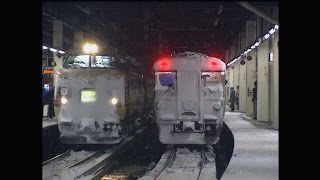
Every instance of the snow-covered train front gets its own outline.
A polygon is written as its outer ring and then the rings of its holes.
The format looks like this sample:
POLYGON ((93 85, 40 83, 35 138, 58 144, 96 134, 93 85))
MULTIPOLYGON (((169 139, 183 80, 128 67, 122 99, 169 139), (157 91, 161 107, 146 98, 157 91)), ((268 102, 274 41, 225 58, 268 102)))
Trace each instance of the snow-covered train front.
MULTIPOLYGON (((102 53, 88 54, 79 50, 69 51, 69 52, 64 58, 64 64, 57 72, 55 92, 55 101, 61 103, 61 109, 58 118, 58 123, 61 141, 66 144, 111 144, 118 143, 132 130, 142 122, 141 117, 146 109, 146 102, 152 104, 151 99, 153 95, 150 95, 150 90, 145 89, 151 83, 139 72, 137 72, 132 69, 122 69, 113 64, 118 62, 112 56, 108 56, 102 53)), ((125 61, 122 58, 121 62, 125 61)))
POLYGON ((167 144, 215 144, 219 141, 220 133, 223 125, 223 121, 225 110, 225 94, 224 90, 225 80, 225 72, 226 68, 225 63, 219 59, 198 53, 188 52, 184 52, 171 57, 161 59, 155 62, 153 67, 155 71, 155 112, 156 122, 159 128, 159 138, 162 143, 167 144))

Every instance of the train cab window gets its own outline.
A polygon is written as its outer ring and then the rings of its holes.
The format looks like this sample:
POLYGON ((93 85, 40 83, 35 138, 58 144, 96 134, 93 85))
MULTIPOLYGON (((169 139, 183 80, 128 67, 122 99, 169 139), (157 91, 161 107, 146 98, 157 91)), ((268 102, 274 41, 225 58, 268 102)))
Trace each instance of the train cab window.
POLYGON ((89 57, 91 56, 87 55, 69 55, 71 56, 66 56, 64 64, 64 66, 62 67, 70 69, 84 68, 89 67, 89 57))
POLYGON ((159 79, 161 86, 167 86, 169 87, 173 85, 175 81, 175 75, 170 73, 163 73, 159 74, 159 79))
POLYGON ((176 73, 174 72, 156 72, 156 81, 155 90, 159 92, 164 92, 164 93, 168 94, 173 95, 175 93, 176 85, 176 73))
POLYGON ((111 67, 110 63, 113 58, 114 57, 106 56, 94 56, 94 57, 91 62, 91 67, 98 68, 111 68, 112 66, 111 67))

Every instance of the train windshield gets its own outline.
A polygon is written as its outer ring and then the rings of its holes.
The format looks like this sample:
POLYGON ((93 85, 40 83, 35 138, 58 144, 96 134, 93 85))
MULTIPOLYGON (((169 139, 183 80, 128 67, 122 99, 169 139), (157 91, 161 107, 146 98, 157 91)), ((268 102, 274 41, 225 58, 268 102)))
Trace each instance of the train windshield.
POLYGON ((154 89, 159 90, 166 90, 173 87, 175 85, 176 79, 176 73, 174 72, 156 72, 156 78, 157 76, 156 83, 156 88, 154 89))
POLYGON ((81 55, 70 55, 66 57, 65 60, 63 67, 69 69, 88 68, 111 68, 110 62, 114 59, 113 57, 109 56, 99 56, 81 55))

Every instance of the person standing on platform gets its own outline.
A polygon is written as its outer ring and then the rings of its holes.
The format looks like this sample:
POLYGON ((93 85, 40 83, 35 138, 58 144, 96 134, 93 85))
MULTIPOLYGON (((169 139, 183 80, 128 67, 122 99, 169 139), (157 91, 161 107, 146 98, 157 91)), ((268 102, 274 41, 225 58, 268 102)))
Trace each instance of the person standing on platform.
POLYGON ((239 86, 237 86, 236 95, 235 96, 235 100, 236 108, 234 109, 239 110, 239 86))
POLYGON ((254 82, 253 95, 252 99, 253 105, 253 119, 257 119, 257 81, 254 82))
POLYGON ((235 91, 233 87, 231 87, 230 90, 230 98, 229 99, 231 111, 234 111, 235 107, 235 97, 236 99, 235 95, 236 97, 235 91))

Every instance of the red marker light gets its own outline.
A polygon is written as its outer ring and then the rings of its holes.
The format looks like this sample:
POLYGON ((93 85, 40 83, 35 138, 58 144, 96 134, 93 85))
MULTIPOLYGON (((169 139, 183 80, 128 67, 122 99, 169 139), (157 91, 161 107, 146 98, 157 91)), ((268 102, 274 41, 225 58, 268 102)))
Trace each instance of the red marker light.
POLYGON ((212 58, 208 63, 208 68, 212 69, 214 71, 219 71, 223 68, 221 64, 219 59, 215 58, 212 58))
POLYGON ((170 69, 171 64, 169 60, 168 59, 164 59, 159 62, 159 67, 161 71, 166 71, 170 69))

